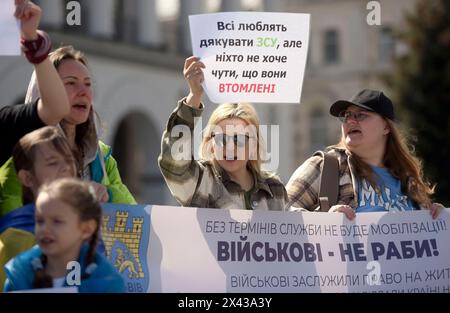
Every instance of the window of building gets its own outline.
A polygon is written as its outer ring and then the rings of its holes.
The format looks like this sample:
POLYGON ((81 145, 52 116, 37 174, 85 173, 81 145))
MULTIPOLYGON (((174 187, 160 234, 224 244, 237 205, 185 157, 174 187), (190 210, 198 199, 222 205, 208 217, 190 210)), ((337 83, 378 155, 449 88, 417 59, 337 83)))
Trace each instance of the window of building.
POLYGON ((327 30, 324 34, 324 63, 327 64, 335 64, 339 62, 340 58, 339 36, 339 34, 337 30, 327 30))
POLYGON ((129 43, 136 43, 137 41, 138 26, 137 23, 137 9, 138 9, 136 0, 130 0, 126 1, 116 1, 116 35, 117 39, 122 40, 129 43))
POLYGON ((393 58, 395 50, 395 43, 392 28, 388 27, 384 27, 380 29, 379 38, 379 60, 381 63, 385 63, 390 61, 393 58))

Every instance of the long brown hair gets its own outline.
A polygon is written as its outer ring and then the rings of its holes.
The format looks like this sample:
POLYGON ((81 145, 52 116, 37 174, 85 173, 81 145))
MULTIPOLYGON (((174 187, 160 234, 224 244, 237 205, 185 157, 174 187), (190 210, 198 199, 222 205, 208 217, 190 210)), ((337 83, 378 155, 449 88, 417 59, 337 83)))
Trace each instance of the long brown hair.
MULTIPOLYGON (((44 144, 51 144, 57 152, 59 152, 64 158, 68 164, 72 165, 72 173, 74 177, 77 171, 76 164, 71 148, 65 136, 57 127, 51 126, 47 126, 29 133, 22 137, 15 146, 12 153, 15 169, 17 173, 21 170, 25 170, 30 171, 33 175, 35 170, 34 163, 36 156, 36 151, 38 147, 44 144)), ((30 188, 23 186, 22 189, 22 195, 23 205, 34 201, 34 195, 30 188)))
MULTIPOLYGON (((84 154, 86 149, 87 149, 86 145, 93 142, 97 143, 97 136, 94 119, 99 117, 91 105, 92 114, 89 114, 88 120, 82 124, 76 125, 75 141, 77 148, 74 152, 74 154, 80 169, 84 169, 84 154)), ((81 63, 89 69, 88 63, 86 58, 82 52, 73 48, 73 46, 63 46, 50 53, 49 58, 57 70, 64 60, 72 60, 77 61, 81 63)), ((64 129, 64 120, 62 120, 61 123, 62 128, 64 129)))
MULTIPOLYGON (((63 178, 42 186, 38 195, 46 193, 51 198, 57 199, 72 207, 79 217, 79 221, 82 222, 93 220, 96 222, 96 228, 89 241, 89 246, 86 258, 86 266, 90 265, 95 260, 95 253, 99 236, 102 214, 101 206, 95 195, 89 183, 73 178, 63 178)), ((49 275, 45 273, 45 267, 47 258, 44 254, 41 259, 43 264, 41 268, 35 269, 35 273, 34 288, 43 288, 52 286, 52 279, 49 275)))
MULTIPOLYGON (((385 152, 383 160, 384 165, 389 171, 392 176, 400 180, 403 194, 404 193, 415 202, 421 206, 427 208, 431 207, 431 196, 434 192, 435 187, 430 185, 424 178, 422 163, 420 159, 416 157, 412 146, 408 144, 406 137, 402 133, 396 124, 391 120, 384 118, 389 127, 390 131, 387 137, 385 152)), ((349 151, 345 144, 345 139, 342 137, 340 142, 333 147, 346 149, 352 155, 352 164, 355 170, 357 176, 366 179, 377 192, 381 192, 376 183, 375 174, 371 167, 366 163, 357 155, 349 151)))

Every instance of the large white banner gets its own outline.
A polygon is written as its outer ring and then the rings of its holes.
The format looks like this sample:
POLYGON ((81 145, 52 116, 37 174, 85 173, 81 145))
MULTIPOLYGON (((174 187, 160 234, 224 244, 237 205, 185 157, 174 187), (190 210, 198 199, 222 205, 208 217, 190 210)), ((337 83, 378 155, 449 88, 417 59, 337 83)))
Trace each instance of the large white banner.
POLYGON ((132 206, 104 205, 105 215, 103 234, 106 250, 112 261, 127 280, 127 287, 130 292, 379 292, 450 292, 450 228, 450 209, 443 211, 437 220, 432 220, 430 213, 425 211, 398 213, 370 213, 358 214, 355 220, 350 222, 341 213, 291 213, 236 210, 202 209, 162 206, 132 206))
POLYGON ((210 100, 215 103, 234 102, 298 103, 300 99, 308 49, 310 21, 310 14, 254 12, 231 12, 225 13, 195 15, 189 16, 193 53, 206 65, 204 88, 210 100))
POLYGON ((15 7, 14 6, 14 0, 0 0, 0 55, 20 55, 20 32, 17 20, 15 19, 14 14, 15 7))

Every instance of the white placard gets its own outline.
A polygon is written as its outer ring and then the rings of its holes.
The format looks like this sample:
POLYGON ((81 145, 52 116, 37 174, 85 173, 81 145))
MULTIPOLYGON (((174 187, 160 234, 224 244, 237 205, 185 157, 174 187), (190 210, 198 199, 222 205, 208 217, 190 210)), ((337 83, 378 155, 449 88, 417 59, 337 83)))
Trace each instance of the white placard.
POLYGON ((438 220, 433 221, 428 211, 399 213, 359 213, 353 222, 349 222, 341 213, 289 213, 230 210, 217 210, 159 207, 153 206, 151 215, 152 228, 148 253, 150 272, 150 291, 161 292, 373 292, 377 291, 392 292, 450 292, 450 247, 447 242, 450 237, 450 210, 443 211, 438 220))
POLYGON ((429 211, 386 213, 357 213, 355 220, 350 221, 341 213, 306 213, 213 209, 204 209, 164 206, 139 206, 104 204, 103 208, 105 216, 102 234, 108 256, 125 279, 128 292, 283 292, 450 292, 450 209, 442 210, 438 219, 433 220, 429 211))
POLYGON ((14 0, 1 0, 0 3, 0 55, 21 55, 20 44, 20 30, 18 22, 14 16, 15 7, 14 4, 14 0))
POLYGON ((222 13, 194 15, 189 17, 193 52, 206 65, 204 88, 206 93, 211 101, 216 103, 235 102, 295 103, 299 103, 301 95, 309 41, 310 15, 293 13, 244 12, 222 13))

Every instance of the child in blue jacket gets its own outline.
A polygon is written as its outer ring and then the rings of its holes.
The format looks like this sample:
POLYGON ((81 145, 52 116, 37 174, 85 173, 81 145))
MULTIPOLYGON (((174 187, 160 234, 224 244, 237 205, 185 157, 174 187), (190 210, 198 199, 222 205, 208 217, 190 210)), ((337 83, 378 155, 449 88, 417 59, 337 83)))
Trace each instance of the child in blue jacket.
POLYGON ((102 214, 100 204, 96 198, 93 187, 86 183, 73 178, 63 178, 43 186, 37 197, 35 214, 36 222, 35 234, 38 245, 9 261, 5 268, 7 279, 5 283, 4 292, 40 288, 76 286, 79 292, 93 293, 98 292, 125 292, 125 285, 122 278, 115 268, 101 255, 96 251, 102 214))

